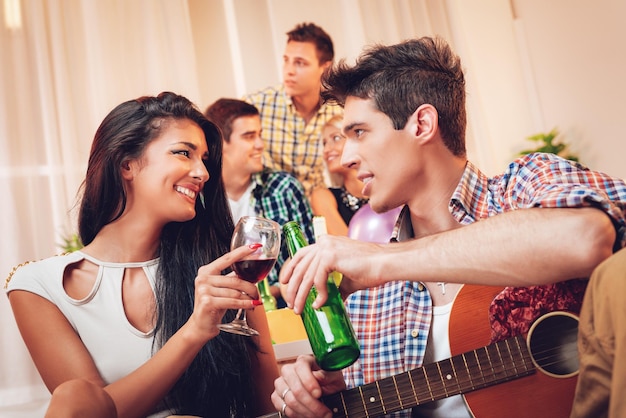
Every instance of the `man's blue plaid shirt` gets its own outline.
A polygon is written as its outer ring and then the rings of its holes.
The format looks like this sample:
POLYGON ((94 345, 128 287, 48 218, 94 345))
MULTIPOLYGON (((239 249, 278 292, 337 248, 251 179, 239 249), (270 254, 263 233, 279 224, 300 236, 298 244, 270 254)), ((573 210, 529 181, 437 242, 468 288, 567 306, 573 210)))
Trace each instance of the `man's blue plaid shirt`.
MULTIPOLYGON (((250 205, 254 208, 254 212, 258 215, 273 220, 282 226, 289 221, 295 221, 299 223, 309 243, 314 243, 312 220, 312 210, 301 183, 292 175, 286 172, 265 170, 252 176, 252 181, 256 184, 252 192, 250 205)), ((270 285, 278 284, 278 274, 284 262, 290 257, 284 240, 281 244, 281 253, 278 257, 275 266, 268 276, 268 281, 270 285)))
MULTIPOLYGON (((449 203, 450 214, 461 224, 466 225, 511 210, 536 207, 555 208, 596 207, 605 212, 612 220, 617 232, 615 250, 626 246, 626 185, 624 181, 599 172, 589 170, 581 165, 550 154, 532 154, 517 159, 510 164, 506 172, 493 178, 488 178, 471 163, 467 163, 465 171, 449 203)), ((346 304, 361 347, 361 356, 357 362, 342 372, 349 389, 422 366, 432 317, 431 299, 425 287, 419 282, 405 281, 387 283, 381 286, 356 292, 348 297, 346 304)), ((406 206, 400 215, 391 240, 402 241, 413 238, 413 231, 406 206)), ((411 412, 407 410, 393 416, 411 417, 411 412)))

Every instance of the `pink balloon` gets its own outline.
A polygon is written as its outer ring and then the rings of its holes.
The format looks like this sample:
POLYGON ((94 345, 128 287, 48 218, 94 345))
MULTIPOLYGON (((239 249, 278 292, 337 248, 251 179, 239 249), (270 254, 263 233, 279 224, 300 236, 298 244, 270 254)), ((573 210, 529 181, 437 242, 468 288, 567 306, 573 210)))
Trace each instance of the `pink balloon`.
POLYGON ((373 211, 368 202, 353 215, 348 226, 348 237, 363 241, 378 243, 388 243, 391 237, 395 223, 402 208, 402 206, 380 214, 373 211))

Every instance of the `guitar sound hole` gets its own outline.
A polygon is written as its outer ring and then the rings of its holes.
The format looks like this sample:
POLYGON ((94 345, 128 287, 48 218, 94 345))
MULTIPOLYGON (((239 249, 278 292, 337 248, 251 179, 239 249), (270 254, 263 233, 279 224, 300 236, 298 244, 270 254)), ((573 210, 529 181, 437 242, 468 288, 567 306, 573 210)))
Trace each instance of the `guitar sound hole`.
POLYGON ((579 366, 577 347, 578 319, 574 315, 563 312, 553 312, 539 318, 531 327, 527 340, 533 360, 538 369, 551 376, 564 378, 573 376, 578 372, 579 366))

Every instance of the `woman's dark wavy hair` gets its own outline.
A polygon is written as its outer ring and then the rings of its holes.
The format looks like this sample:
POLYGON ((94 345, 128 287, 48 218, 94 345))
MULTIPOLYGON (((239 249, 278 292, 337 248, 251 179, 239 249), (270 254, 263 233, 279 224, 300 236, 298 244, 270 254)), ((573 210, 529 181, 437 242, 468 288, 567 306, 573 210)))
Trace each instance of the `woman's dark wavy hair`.
POLYGON ((466 120, 465 97, 465 81, 460 59, 442 38, 421 37, 423 38, 408 40, 391 46, 375 45, 365 50, 354 66, 349 66, 344 59, 325 72, 322 81, 322 96, 324 100, 338 103, 343 106, 347 97, 352 96, 373 101, 377 108, 391 119, 396 130, 403 129, 411 115, 423 104, 430 104, 436 108, 439 116, 439 126, 444 144, 455 156, 466 156, 465 139, 466 120))
MULTIPOLYGON (((221 176, 222 156, 222 141, 218 129, 185 97, 169 92, 164 92, 155 97, 143 97, 120 104, 107 115, 96 132, 92 146, 85 180, 82 186, 82 197, 79 214, 79 236, 85 245, 90 243, 102 227, 120 217, 124 211, 127 199, 120 170, 126 162, 141 157, 148 144, 160 135, 172 120, 190 120, 197 124, 204 132, 208 148, 208 159, 205 163, 210 176, 203 189, 205 208, 198 199, 196 206, 196 216, 190 221, 168 223, 162 231, 155 291, 157 304, 154 351, 158 350, 190 317, 194 304, 194 281, 199 267, 211 262, 229 250, 229 244, 234 228, 221 176)), ((251 379, 249 355, 257 351, 248 338, 222 332, 203 347, 187 370, 166 397, 165 404, 180 414, 203 416, 247 416, 252 405, 253 383, 251 379)), ((235 313, 229 310, 223 322, 231 321, 235 313)))

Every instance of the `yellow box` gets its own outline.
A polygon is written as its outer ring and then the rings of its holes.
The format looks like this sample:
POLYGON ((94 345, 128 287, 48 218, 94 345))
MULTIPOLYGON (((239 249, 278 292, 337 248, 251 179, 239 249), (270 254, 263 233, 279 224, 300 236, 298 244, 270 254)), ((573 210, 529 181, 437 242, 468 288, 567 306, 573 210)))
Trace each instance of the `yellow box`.
POLYGON ((272 340, 275 344, 279 344, 302 340, 308 340, 302 321, 299 315, 294 314, 292 310, 288 308, 283 308, 266 313, 272 340))
POLYGON ((310 344, 300 316, 293 313, 292 309, 285 308, 273 311, 266 312, 271 337, 274 344, 273 346, 276 359, 279 366, 293 361, 301 354, 312 354, 310 344))

